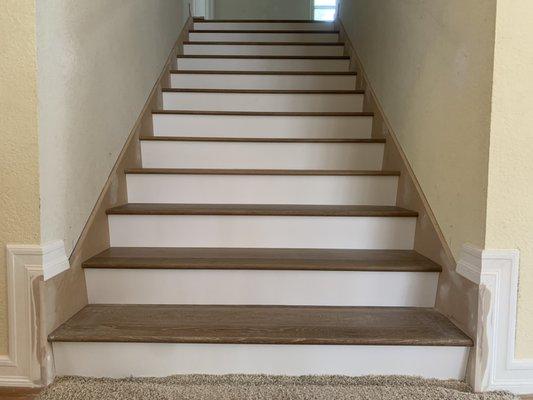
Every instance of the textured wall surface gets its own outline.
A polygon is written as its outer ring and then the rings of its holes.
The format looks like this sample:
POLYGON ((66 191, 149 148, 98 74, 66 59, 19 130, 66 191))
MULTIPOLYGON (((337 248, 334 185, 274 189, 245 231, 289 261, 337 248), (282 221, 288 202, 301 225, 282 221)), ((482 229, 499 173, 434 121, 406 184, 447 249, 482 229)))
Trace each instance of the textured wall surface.
POLYGON ((310 19, 310 10, 311 0, 215 0, 215 18, 222 19, 310 19))
POLYGON ((357 51, 384 110, 394 129, 452 251, 456 259, 462 246, 466 241, 483 248, 485 237, 486 200, 495 14, 495 0, 350 0, 344 0, 341 6, 340 17, 357 51))
POLYGON ((5 245, 9 243, 24 244, 38 244, 40 240, 39 213, 39 158, 37 124, 37 81, 35 27, 35 0, 5 0, 0 3, 0 139, 1 146, 0 167, 0 354, 7 354, 6 264, 5 245))
POLYGON ((38 55, 40 163, 42 194, 42 242, 58 239, 65 240, 67 254, 71 251, 96 201, 124 143, 146 100, 188 15, 188 1, 176 0, 39 0, 37 4, 37 45, 38 55))
POLYGON ((533 359, 533 165, 533 26, 533 3, 529 0, 514 0, 512 1, 498 1, 496 28, 496 36, 490 146, 486 244, 488 249, 520 249, 520 269, 517 338, 517 357, 533 359))

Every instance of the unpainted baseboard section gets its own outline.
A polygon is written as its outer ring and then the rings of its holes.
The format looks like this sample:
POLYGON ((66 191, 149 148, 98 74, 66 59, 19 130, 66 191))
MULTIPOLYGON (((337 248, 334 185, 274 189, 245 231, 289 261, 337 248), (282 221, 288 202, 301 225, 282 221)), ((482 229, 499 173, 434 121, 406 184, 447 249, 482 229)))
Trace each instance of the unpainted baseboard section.
POLYGON ((505 250, 483 250, 469 244, 464 244, 457 266, 457 272, 474 283, 479 284, 478 320, 476 345, 474 350, 475 358, 473 386, 477 391, 498 390, 508 390, 518 394, 526 394, 533 393, 533 359, 518 359, 515 353, 516 339, 517 305, 519 278, 519 251, 515 249, 505 250))
MULTIPOLYGON (((169 71, 175 66, 177 54, 182 53, 183 42, 187 40, 189 30, 192 26, 193 21, 191 16, 184 26, 175 44, 170 52, 166 62, 148 97, 146 102, 125 143, 94 207, 89 217, 69 259, 70 269, 48 279, 43 283, 43 296, 46 300, 43 313, 44 332, 45 336, 85 306, 88 302, 85 278, 81 264, 85 260, 109 247, 109 231, 105 209, 127 202, 126 177, 124 171, 128 168, 137 168, 141 166, 141 157, 139 135, 148 136, 152 135, 152 121, 151 114, 153 110, 162 109, 161 89, 170 86, 170 76, 169 71)), ((51 351, 43 358, 52 359, 51 351)), ((48 371, 51 377, 54 371, 48 371)))

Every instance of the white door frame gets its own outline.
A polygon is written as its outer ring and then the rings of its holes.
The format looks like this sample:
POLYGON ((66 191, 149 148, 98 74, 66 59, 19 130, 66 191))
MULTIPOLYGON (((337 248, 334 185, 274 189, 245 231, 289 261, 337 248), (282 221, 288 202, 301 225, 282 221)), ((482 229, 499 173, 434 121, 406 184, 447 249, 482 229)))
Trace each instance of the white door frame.
POLYGON ((214 12, 215 4, 214 0, 194 0, 193 9, 193 17, 203 17, 206 19, 214 19, 214 12))

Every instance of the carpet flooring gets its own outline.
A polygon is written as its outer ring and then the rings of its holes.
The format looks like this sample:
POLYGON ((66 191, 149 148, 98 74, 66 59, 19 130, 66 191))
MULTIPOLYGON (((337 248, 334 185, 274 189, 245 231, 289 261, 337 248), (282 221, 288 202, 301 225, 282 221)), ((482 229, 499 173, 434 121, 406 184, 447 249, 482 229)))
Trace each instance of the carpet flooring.
POLYGON ((498 392, 479 394, 473 393, 465 383, 451 380, 447 381, 431 380, 410 377, 388 376, 349 377, 335 376, 307 376, 299 377, 244 375, 211 376, 205 375, 185 375, 162 378, 131 378, 123 379, 64 377, 58 379, 40 394, 38 400, 138 400, 142 399, 159 400, 246 400, 254 399, 283 400, 289 399, 302 400, 402 400, 406 399, 419 400, 455 399, 460 400, 513 400, 519 398, 507 393, 498 392))

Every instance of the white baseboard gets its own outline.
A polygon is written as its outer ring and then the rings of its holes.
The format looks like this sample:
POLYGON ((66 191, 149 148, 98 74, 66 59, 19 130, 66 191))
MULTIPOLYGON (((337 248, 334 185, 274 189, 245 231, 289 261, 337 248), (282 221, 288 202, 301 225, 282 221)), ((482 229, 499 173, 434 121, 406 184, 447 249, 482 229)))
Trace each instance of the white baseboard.
POLYGON ((462 255, 457 267, 457 272, 466 278, 479 284, 478 317, 478 323, 475 362, 475 374, 473 385, 477 391, 494 390, 508 390, 518 394, 524 394, 533 393, 533 359, 520 359, 515 356, 516 334, 516 328, 519 267, 519 250, 481 250, 465 244, 462 255))
POLYGON ((482 250, 476 247, 469 244, 464 244, 462 248, 460 259, 457 263, 456 272, 473 282, 479 285, 480 281, 482 266, 482 250))
POLYGON ((64 241, 60 240, 57 240, 41 246, 41 253, 43 258, 42 262, 43 274, 45 281, 70 268, 68 257, 65 251, 64 241))
POLYGON ((42 346, 39 327, 39 312, 40 306, 39 293, 40 280, 48 279, 67 269, 69 265, 62 241, 57 241, 42 245, 6 245, 7 265, 8 323, 8 354, 0 357, 0 386, 13 386, 26 387, 41 386, 41 365, 39 356, 42 352, 42 346))

